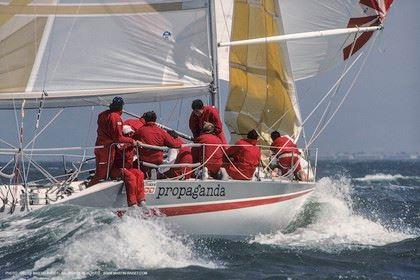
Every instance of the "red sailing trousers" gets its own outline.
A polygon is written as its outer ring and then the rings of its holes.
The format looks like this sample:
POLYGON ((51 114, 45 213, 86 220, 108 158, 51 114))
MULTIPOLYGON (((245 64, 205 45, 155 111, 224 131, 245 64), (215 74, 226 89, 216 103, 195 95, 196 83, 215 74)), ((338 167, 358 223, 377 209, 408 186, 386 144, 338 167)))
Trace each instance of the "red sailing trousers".
POLYGON ((113 146, 110 150, 110 145, 106 145, 102 148, 96 148, 94 151, 96 163, 96 170, 94 175, 90 181, 88 185, 89 187, 99 183, 99 181, 106 179, 107 174, 108 170, 108 165, 110 169, 111 168, 113 164, 115 156, 115 149, 113 146))
POLYGON ((114 168, 111 172, 111 178, 116 179, 123 177, 124 182, 126 187, 126 193, 128 206, 135 205, 145 200, 144 183, 144 173, 136 168, 114 168))

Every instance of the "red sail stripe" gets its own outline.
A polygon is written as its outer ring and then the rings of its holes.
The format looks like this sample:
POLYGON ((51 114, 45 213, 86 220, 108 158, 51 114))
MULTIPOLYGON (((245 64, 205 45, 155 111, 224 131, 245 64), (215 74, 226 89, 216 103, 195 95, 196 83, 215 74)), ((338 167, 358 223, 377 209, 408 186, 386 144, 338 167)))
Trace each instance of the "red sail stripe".
MULTIPOLYGON (((343 54, 344 60, 348 59, 350 56, 354 54, 364 46, 372 36, 374 32, 363 32, 356 40, 355 45, 352 53, 350 54, 352 47, 352 43, 343 49, 343 54)), ((354 26, 350 26, 350 24, 358 21, 363 22, 363 21, 368 22, 369 22, 371 17, 366 17, 370 19, 369 20, 364 18, 354 18, 350 20, 349 24, 349 28, 354 26)), ((377 20, 370 25, 371 26, 379 25, 380 21, 378 18, 377 20)))
POLYGON ((301 193, 292 194, 285 196, 273 198, 259 199, 248 201, 243 201, 229 202, 213 204, 206 204, 186 206, 165 207, 159 208, 160 212, 167 216, 178 216, 183 215, 204 213, 230 210, 251 207, 265 205, 293 199, 305 195, 313 190, 309 190, 301 193))
MULTIPOLYGON (((373 34, 373 32, 366 32, 357 38, 353 51, 351 55, 352 55, 362 48, 371 37, 373 34)), ((348 59, 350 57, 350 53, 352 46, 353 45, 350 45, 343 49, 343 52, 344 60, 348 59)))
POLYGON ((387 11, 388 13, 388 11, 391 6, 393 2, 393 0, 384 0, 385 4, 386 13, 387 11))
MULTIPOLYGON (((347 27, 349 28, 356 27, 356 26, 360 27, 368 23, 375 21, 375 23, 379 23, 377 19, 378 19, 378 16, 366 16, 368 17, 364 17, 352 18, 350 19, 348 24, 347 27)), ((372 26, 373 24, 369 25, 372 26)))
POLYGON ((376 0, 360 0, 360 2, 359 3, 371 8, 377 11, 382 14, 383 14, 383 12, 381 8, 376 0))

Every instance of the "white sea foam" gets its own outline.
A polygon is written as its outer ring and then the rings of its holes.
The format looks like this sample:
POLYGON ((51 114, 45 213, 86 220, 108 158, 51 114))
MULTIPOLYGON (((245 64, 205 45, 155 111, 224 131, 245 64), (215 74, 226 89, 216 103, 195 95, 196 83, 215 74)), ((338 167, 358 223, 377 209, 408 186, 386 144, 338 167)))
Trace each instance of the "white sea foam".
POLYGON ((376 173, 378 174, 370 174, 360 178, 356 178, 353 180, 365 182, 369 181, 373 182, 374 181, 394 181, 400 179, 419 179, 419 177, 413 176, 404 176, 400 174, 391 175, 393 174, 376 173))
POLYGON ((54 258, 45 257, 36 262, 34 270, 39 271, 58 260, 62 263, 48 268, 47 272, 53 274, 58 270, 62 271, 58 278, 66 276, 71 279, 75 278, 83 278, 88 273, 103 269, 104 264, 114 270, 142 270, 164 268, 177 268, 191 266, 201 266, 216 269, 219 265, 209 259, 206 252, 198 252, 193 247, 193 243, 188 241, 188 237, 173 233, 162 220, 143 219, 134 212, 109 224, 99 224, 95 220, 89 221, 91 229, 68 240, 66 244, 54 258))
POLYGON ((313 221, 308 225, 298 228, 290 233, 285 233, 279 232, 272 234, 255 236, 250 242, 290 247, 305 247, 314 248, 326 251, 332 251, 359 246, 379 246, 400 241, 415 236, 403 230, 396 230, 388 229, 379 222, 375 222, 354 213, 350 196, 351 190, 350 180, 343 178, 339 180, 333 180, 329 178, 323 178, 319 182, 311 200, 315 203, 319 205, 319 210, 317 210, 313 221))

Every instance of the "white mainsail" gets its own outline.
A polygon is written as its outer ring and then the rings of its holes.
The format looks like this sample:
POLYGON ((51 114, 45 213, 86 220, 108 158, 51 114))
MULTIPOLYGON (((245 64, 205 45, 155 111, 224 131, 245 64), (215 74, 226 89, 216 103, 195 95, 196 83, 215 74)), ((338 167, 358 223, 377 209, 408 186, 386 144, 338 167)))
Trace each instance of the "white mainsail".
MULTIPOLYGON (((294 85, 295 81, 315 76, 333 67, 348 58, 362 48, 374 32, 360 32, 355 34, 348 34, 271 43, 264 43, 253 45, 242 45, 220 48, 218 55, 219 61, 219 78, 229 83, 229 96, 225 112, 226 122, 232 132, 232 136, 244 134, 252 128, 258 128, 265 138, 273 130, 279 130, 296 138, 299 134, 300 122, 300 113, 294 85)), ((238 41, 257 38, 263 38, 281 35, 355 27, 378 26, 382 24, 393 0, 258 0, 252 1, 230 0, 216 1, 217 28, 219 42, 238 41)))
POLYGON ((39 106, 39 99, 45 99, 44 107, 62 107, 91 105, 102 101, 105 96, 124 95, 127 102, 138 102, 159 101, 189 96, 208 95, 209 85, 213 80, 212 74, 211 33, 209 0, 173 0, 87 1, 74 0, 64 1, 1 1, 0 3, 0 108, 5 109, 15 108, 25 99, 25 108, 33 108, 39 106))

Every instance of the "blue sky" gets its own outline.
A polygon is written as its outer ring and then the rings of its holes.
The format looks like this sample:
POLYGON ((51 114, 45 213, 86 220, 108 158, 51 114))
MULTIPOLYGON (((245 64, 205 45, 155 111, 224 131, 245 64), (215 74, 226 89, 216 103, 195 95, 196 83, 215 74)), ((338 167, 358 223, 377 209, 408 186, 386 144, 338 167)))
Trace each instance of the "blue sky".
MULTIPOLYGON (((383 31, 354 89, 339 113, 316 143, 322 153, 329 154, 340 152, 357 152, 361 151, 370 152, 393 153, 402 151, 411 153, 420 151, 420 64, 420 23, 417 19, 420 8, 420 0, 397 0, 394 4, 383 31)), ((59 147, 81 145, 93 145, 96 132, 96 115, 103 108, 95 108, 93 124, 89 127, 91 108, 69 108, 57 121, 37 142, 36 147, 59 147)), ((341 67, 323 76, 297 83, 298 92, 301 103, 303 118, 309 113, 321 97, 335 81, 341 69, 341 67)), ((190 101, 186 100, 182 103, 177 103, 175 107, 162 104, 130 105, 127 109, 141 114, 145 110, 153 109, 159 112, 167 114, 171 125, 186 129, 186 122, 177 118, 178 111, 184 112, 188 116, 190 101)), ((0 111, 0 137, 12 143, 17 143, 17 136, 14 114, 9 111, 0 111)), ((32 135, 35 112, 27 112, 25 126, 25 135, 32 135)), ((41 122, 45 124, 54 114, 58 110, 49 110, 42 113, 41 122)), ((307 130, 309 135, 314 122, 308 124, 307 130)), ((0 143, 0 147, 6 147, 0 143)))

